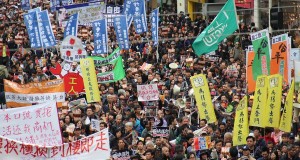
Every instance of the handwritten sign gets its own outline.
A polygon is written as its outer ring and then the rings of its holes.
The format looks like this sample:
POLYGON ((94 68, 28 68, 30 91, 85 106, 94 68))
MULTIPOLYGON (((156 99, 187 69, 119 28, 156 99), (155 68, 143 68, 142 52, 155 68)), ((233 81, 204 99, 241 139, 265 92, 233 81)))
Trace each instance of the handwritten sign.
POLYGON ((200 150, 204 150, 212 148, 211 147, 211 138, 210 136, 206 136, 204 137, 195 137, 194 140, 194 148, 196 151, 200 150))
POLYGON ((63 144, 51 147, 43 147, 35 145, 30 145, 19 142, 18 141, 14 141, 5 137, 0 137, 0 149, 1 159, 25 160, 32 159, 63 160, 86 160, 95 159, 95 157, 101 157, 101 159, 109 159, 110 155, 110 151, 108 131, 106 128, 105 130, 96 133, 88 137, 83 138, 77 141, 63 144))
POLYGON ((45 146, 51 146, 58 145, 62 144, 61 133, 59 124, 58 120, 58 116, 55 101, 50 102, 41 104, 27 107, 23 107, 17 108, 12 109, 0 110, 0 119, 2 123, 0 129, 0 134, 5 137, 22 142, 31 144, 35 144, 45 146))
POLYGON ((152 136, 155 137, 168 137, 169 135, 169 127, 155 127, 157 128, 153 128, 152 132, 152 136))
POLYGON ((154 101, 159 100, 159 93, 158 89, 157 84, 150 84, 148 85, 137 85, 138 97, 138 101, 154 101))

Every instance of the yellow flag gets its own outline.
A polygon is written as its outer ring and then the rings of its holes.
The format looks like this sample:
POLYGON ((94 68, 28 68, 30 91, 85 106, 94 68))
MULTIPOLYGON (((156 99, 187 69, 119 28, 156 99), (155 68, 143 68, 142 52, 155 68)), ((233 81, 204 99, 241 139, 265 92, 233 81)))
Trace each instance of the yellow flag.
POLYGON ((267 100, 267 85, 268 77, 264 75, 260 76, 258 76, 256 82, 255 94, 253 104, 251 113, 250 118, 249 126, 254 126, 263 128, 266 125, 262 123, 265 121, 263 121, 261 116, 265 115, 267 100))
POLYGON ((80 59, 80 65, 82 73, 84 84, 86 95, 87 101, 88 103, 93 102, 100 102, 100 94, 96 77, 96 73, 93 59, 91 58, 80 59))
POLYGON ((205 119, 209 122, 207 123, 212 123, 216 122, 216 116, 214 110, 210 93, 205 75, 201 74, 197 75, 196 75, 190 78, 192 86, 194 90, 194 93, 197 104, 198 110, 198 114, 199 114, 201 119, 205 119))
POLYGON ((279 127, 280 113, 281 104, 282 92, 282 76, 278 74, 273 75, 269 76, 268 77, 268 92, 267 105, 265 114, 267 115, 263 116, 262 115, 264 121, 265 127, 270 127, 277 128, 279 127))
POLYGON ((294 80, 293 80, 288 93, 286 99, 284 109, 282 114, 281 117, 279 128, 280 130, 285 132, 289 132, 291 131, 291 127, 293 111, 293 102, 294 90, 295 86, 294 84, 294 80))
POLYGON ((242 145, 247 144, 246 139, 249 134, 248 116, 248 103, 247 96, 244 96, 242 100, 240 101, 238 106, 236 110, 235 118, 234 122, 233 139, 233 146, 242 145))

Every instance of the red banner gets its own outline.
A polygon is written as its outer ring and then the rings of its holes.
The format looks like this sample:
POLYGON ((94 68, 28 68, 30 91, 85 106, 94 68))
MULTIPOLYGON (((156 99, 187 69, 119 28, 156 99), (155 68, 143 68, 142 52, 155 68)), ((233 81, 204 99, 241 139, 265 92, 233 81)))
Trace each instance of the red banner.
POLYGON ((254 0, 235 0, 236 7, 240 7, 244 8, 253 9, 254 7, 254 0))

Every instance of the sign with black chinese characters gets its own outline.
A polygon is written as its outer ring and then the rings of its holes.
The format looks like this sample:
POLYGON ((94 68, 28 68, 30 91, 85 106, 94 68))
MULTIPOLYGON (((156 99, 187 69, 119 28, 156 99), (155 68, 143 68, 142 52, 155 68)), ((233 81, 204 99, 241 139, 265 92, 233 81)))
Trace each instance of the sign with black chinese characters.
POLYGON ((233 139, 233 146, 243 145, 247 143, 246 140, 246 139, 249 134, 248 116, 248 100, 247 96, 244 96, 242 100, 240 101, 238 106, 236 110, 235 118, 234 122, 233 139))
POLYGON ((157 128, 153 128, 152 131, 152 136, 155 137, 168 137, 169 135, 169 127, 155 127, 157 128))
POLYGON ((83 59, 87 57, 87 53, 82 44, 82 40, 72 35, 70 35, 63 39, 60 49, 61 55, 64 60, 68 62, 80 62, 80 59, 83 59))

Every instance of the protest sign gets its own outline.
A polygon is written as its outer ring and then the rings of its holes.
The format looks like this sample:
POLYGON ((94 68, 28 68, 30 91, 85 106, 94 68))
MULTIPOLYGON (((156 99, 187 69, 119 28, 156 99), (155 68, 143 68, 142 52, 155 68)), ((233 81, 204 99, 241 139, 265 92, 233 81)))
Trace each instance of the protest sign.
POLYGON ((132 154, 130 150, 126 149, 125 150, 119 151, 114 151, 112 154, 112 156, 113 160, 129 160, 131 155, 132 154))
POLYGON ((255 93, 252 109, 252 111, 250 117, 249 125, 252 126, 254 126, 264 128, 265 124, 262 123, 264 122, 261 118, 261 116, 265 115, 267 100, 267 92, 268 88, 267 83, 268 79, 267 76, 263 75, 257 77, 255 93))
POLYGON ((104 72, 103 73, 101 72, 97 74, 97 79, 98 83, 109 83, 118 81, 124 78, 125 76, 125 71, 123 67, 123 63, 121 55, 120 58, 119 56, 115 62, 115 63, 107 65, 107 70, 104 72))
POLYGON ((70 35, 65 38, 64 39, 61 44, 60 49, 61 55, 64 60, 68 62, 79 62, 81 58, 82 59, 83 59, 87 57, 87 53, 82 44, 82 40, 72 35, 70 35))
POLYGON ((25 143, 38 145, 45 146, 51 146, 63 144, 62 143, 61 133, 59 124, 56 103, 53 101, 45 103, 26 107, 17 108, 2 110, 0 110, 0 119, 3 123, 1 125, 0 130, 0 134, 5 137, 18 141, 25 143))
POLYGON ((155 137, 168 137, 169 135, 169 127, 155 127, 157 128, 153 128, 152 131, 152 136, 155 137))
POLYGON ((289 60, 288 65, 288 70, 290 73, 290 78, 294 78, 294 74, 293 74, 295 70, 294 61, 300 61, 300 48, 291 48, 289 60))
POLYGON ((282 76, 278 74, 274 75, 268 76, 268 81, 267 86, 268 84, 268 95, 266 109, 264 119, 264 124, 266 124, 266 127, 271 127, 278 128, 279 126, 281 110, 282 86, 282 76))
POLYGON ((288 75, 289 77, 288 70, 288 66, 289 60, 288 62, 289 55, 289 51, 291 51, 287 48, 290 48, 288 44, 288 36, 287 34, 283 34, 273 37, 272 38, 272 47, 271 64, 270 73, 273 74, 279 74, 283 76, 284 80, 285 83, 288 84, 288 75))
POLYGON ((125 49, 126 50, 130 49, 128 33, 127 19, 126 15, 120 15, 122 16, 114 17, 114 26, 116 33, 116 37, 119 45, 121 49, 125 49))
POLYGON ((207 80, 205 75, 201 74, 190 77, 190 80, 193 88, 197 106, 198 108, 198 114, 199 114, 201 119, 206 119, 208 123, 212 123, 216 122, 216 117, 211 99, 211 95, 209 90, 207 80))
POLYGON ((108 38, 107 31, 107 19, 102 19, 100 20, 99 20, 92 22, 92 26, 94 38, 94 53, 95 55, 100 54, 104 54, 108 52, 108 47, 107 42, 108 38))
POLYGON ((83 78, 79 73, 68 73, 63 77, 65 88, 65 92, 69 94, 69 95, 73 95, 78 94, 84 91, 84 87, 83 78))
POLYGON ((28 14, 24 14, 24 23, 25 23, 29 38, 30 42, 30 46, 33 48, 41 48, 42 46, 42 42, 41 42, 38 24, 37 17, 37 13, 35 11, 31 10, 30 11, 32 11, 27 13, 28 14))
POLYGON ((194 140, 194 148, 196 151, 200 150, 204 150, 212 148, 211 147, 211 138, 210 136, 206 136, 204 137, 195 137, 194 140))
POLYGON ((110 153, 109 138, 108 129, 106 129, 89 136, 73 142, 63 144, 50 147, 44 147, 35 145, 27 144, 12 140, 5 137, 0 137, 0 159, 22 160, 26 159, 45 160, 45 159, 50 160, 88 160, 95 159, 95 157, 101 157, 100 159, 110 159, 110 153))
POLYGON ((87 58, 85 59, 81 59, 80 62, 81 70, 82 72, 85 89, 86 94, 87 102, 100 102, 100 93, 98 87, 94 62, 92 58, 87 58))
POLYGON ((283 111, 281 117, 279 128, 282 131, 287 132, 291 132, 291 126, 293 114, 293 99, 295 86, 294 84, 294 80, 293 80, 288 93, 286 99, 283 111))
POLYGON ((252 65, 252 70, 253 78, 257 80, 257 76, 262 75, 269 75, 270 73, 270 57, 271 51, 269 37, 269 33, 267 29, 265 29, 258 32, 256 32, 251 34, 251 40, 253 45, 253 49, 255 53, 255 56, 252 65))
POLYGON ((76 37, 77 36, 78 22, 78 18, 79 14, 77 13, 72 15, 71 15, 69 19, 65 28, 64 34, 64 38, 70 35, 72 35, 76 37))
POLYGON ((246 74, 247 88, 247 92, 250 93, 254 92, 255 91, 256 79, 254 79, 252 71, 253 71, 252 66, 255 54, 253 50, 253 46, 248 46, 247 52, 246 55, 246 74))
POLYGON ((158 89, 157 84, 150 84, 148 85, 137 85, 138 99, 138 101, 154 101, 159 100, 159 93, 158 89))
POLYGON ((100 121, 95 119, 91 119, 91 125, 92 129, 94 129, 98 131, 100 131, 100 121))
POLYGON ((248 116, 248 103, 247 96, 244 96, 242 100, 240 101, 238 106, 236 110, 236 113, 234 122, 233 139, 233 146, 242 145, 247 144, 246 139, 249 134, 248 116))
POLYGON ((62 102, 66 101, 65 100, 65 92, 63 80, 59 79, 55 80, 47 81, 37 83, 19 84, 11 81, 5 80, 4 81, 4 86, 6 102, 8 108, 33 105, 31 104, 34 103, 41 103, 49 101, 62 102))
POLYGON ((115 49, 113 53, 112 53, 108 56, 104 58, 102 57, 92 56, 90 57, 94 60, 94 64, 97 66, 102 66, 107 64, 114 63, 120 55, 120 48, 116 48, 118 49, 115 49))

